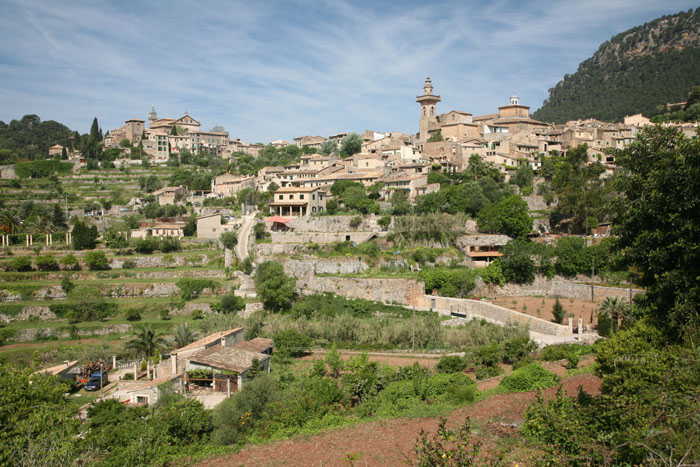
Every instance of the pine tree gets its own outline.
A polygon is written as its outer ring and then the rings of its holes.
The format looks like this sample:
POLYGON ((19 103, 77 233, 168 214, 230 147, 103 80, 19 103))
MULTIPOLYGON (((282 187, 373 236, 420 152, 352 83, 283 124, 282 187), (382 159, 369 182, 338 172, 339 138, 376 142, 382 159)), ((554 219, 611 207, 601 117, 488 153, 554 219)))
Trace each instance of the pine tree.
POLYGON ((262 365, 257 358, 253 358, 251 364, 251 365, 246 374, 246 380, 252 380, 258 376, 264 371, 262 365))

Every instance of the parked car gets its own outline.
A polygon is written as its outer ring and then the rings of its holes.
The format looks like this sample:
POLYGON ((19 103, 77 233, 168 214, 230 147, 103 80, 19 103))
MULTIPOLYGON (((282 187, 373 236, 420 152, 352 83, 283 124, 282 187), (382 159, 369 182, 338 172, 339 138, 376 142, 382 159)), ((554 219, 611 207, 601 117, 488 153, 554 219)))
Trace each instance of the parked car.
POLYGON ((85 386, 85 391, 96 391, 100 389, 108 384, 108 375, 106 371, 101 372, 93 373, 88 381, 85 386))

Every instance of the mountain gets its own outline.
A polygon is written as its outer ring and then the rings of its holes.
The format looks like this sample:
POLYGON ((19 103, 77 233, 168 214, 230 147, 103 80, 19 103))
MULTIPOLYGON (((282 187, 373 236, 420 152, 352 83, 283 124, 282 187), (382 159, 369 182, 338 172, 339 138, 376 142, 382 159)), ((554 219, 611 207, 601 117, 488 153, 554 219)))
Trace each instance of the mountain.
POLYGON ((604 120, 615 120, 640 112, 646 115, 656 113, 656 106, 683 101, 694 85, 700 84, 700 8, 662 17, 619 34, 602 44, 593 56, 580 64, 575 74, 567 75, 549 91, 549 97, 532 116, 538 120, 562 123, 568 120, 591 117, 604 120))

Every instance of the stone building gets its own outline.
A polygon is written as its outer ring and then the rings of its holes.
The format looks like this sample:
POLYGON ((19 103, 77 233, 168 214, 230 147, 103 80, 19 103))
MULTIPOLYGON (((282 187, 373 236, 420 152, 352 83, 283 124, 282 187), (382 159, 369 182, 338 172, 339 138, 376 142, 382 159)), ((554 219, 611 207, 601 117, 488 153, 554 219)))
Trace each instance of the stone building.
POLYGON ((326 200, 327 196, 326 192, 317 187, 290 187, 279 188, 273 195, 273 201, 269 204, 271 213, 281 216, 305 216, 324 211, 326 206, 326 200))

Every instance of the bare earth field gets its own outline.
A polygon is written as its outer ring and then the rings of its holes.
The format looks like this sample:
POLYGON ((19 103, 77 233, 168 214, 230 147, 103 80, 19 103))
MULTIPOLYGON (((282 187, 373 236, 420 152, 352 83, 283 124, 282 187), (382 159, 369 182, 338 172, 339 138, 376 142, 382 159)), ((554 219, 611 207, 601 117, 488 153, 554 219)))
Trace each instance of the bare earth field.
MULTIPOLYGON (((552 313, 555 299, 547 297, 499 297, 488 301, 494 304, 506 308, 523 313, 549 321, 553 321, 554 317, 552 313)), ((597 307, 597 303, 589 301, 565 298, 560 298, 560 302, 569 317, 569 313, 574 315, 574 327, 579 317, 583 319, 584 325, 591 325, 591 314, 597 307)), ((596 322, 595 312, 593 315, 593 322, 596 322)), ((567 322, 565 318, 564 323, 567 322)))
MULTIPOLYGON (((265 445, 248 446, 236 454, 201 462, 201 466, 215 467, 224 466, 390 466, 408 465, 415 458, 414 447, 422 429, 432 434, 437 431, 439 418, 412 419, 402 419, 382 420, 339 429, 308 437, 298 437, 265 445)), ((522 415, 525 409, 536 400, 537 391, 496 395, 455 411, 447 416, 449 428, 455 428, 469 416, 485 452, 494 452, 500 443, 506 450, 506 461, 527 465, 527 452, 519 448, 519 435, 517 427, 523 422, 522 415)), ((563 388, 568 395, 576 395, 579 385, 590 394, 598 394, 600 390, 600 379, 591 374, 579 374, 563 379, 563 388)), ((564 374, 562 362, 553 362, 545 365, 549 369, 559 374, 564 374)), ((545 390, 545 397, 550 398, 556 396, 557 387, 545 390)))

